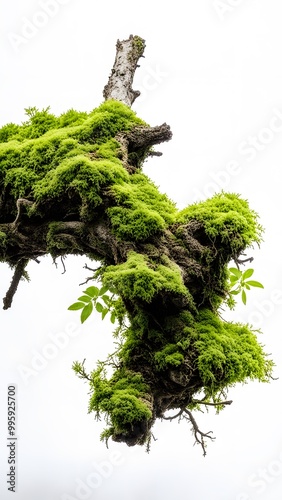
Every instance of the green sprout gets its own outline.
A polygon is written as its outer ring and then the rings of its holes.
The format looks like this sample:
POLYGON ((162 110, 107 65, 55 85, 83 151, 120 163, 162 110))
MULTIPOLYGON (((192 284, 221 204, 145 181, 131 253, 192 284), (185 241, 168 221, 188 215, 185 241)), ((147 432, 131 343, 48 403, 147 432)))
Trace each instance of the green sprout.
POLYGON ((246 305, 247 299, 246 290, 250 290, 252 286, 253 287, 264 288, 264 287, 260 282, 253 280, 248 279, 254 274, 254 269, 249 268, 244 272, 237 268, 231 267, 229 269, 230 274, 229 278, 231 291, 229 293, 232 295, 237 295, 241 293, 241 298, 244 305, 246 305))
POLYGON ((100 289, 95 286, 90 286, 83 292, 84 294, 77 299, 77 301, 68 307, 68 310, 76 311, 81 309, 81 323, 84 323, 86 319, 90 316, 94 309, 102 315, 102 319, 104 319, 108 312, 111 312, 110 319, 113 324, 115 323, 116 319, 116 312, 114 307, 116 300, 114 291, 111 291, 111 297, 106 293, 109 291, 108 287, 104 286, 100 289))

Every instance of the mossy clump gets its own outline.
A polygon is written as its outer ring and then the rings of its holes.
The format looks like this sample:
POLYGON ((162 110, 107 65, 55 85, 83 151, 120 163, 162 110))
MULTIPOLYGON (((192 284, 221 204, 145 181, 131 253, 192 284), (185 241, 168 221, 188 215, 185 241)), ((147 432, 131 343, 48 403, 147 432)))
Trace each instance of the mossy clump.
POLYGON ((183 295, 190 299, 189 291, 184 286, 181 276, 180 269, 171 262, 167 258, 163 257, 163 263, 159 264, 155 264, 151 259, 151 261, 143 255, 132 251, 128 254, 128 258, 126 262, 122 264, 108 267, 103 276, 103 281, 107 287, 113 286, 121 296, 127 299, 148 302, 150 303, 155 295, 159 293, 171 293, 183 295))
MULTIPOLYGON (((152 417, 152 413, 149 402, 145 399, 148 388, 145 383, 141 375, 125 369, 120 370, 108 381, 106 377, 103 368, 101 366, 91 374, 90 386, 93 392, 89 405, 89 412, 95 411, 98 415, 102 411, 108 415, 108 422, 110 430, 102 435, 102 439, 111 436, 114 440, 119 441, 125 436, 132 432, 132 430, 143 426, 147 427, 147 423, 152 417)), ((141 442, 137 444, 145 444, 141 442)))
POLYGON ((114 375, 108 379, 105 371, 100 368, 92 373, 90 382, 91 394, 89 411, 94 411, 99 416, 101 412, 106 414, 108 425, 101 437, 107 439, 111 437, 117 441, 124 441, 130 446, 136 444, 143 444, 149 440, 152 423, 158 418, 162 418, 165 411, 176 408, 199 409, 198 400, 199 394, 204 394, 204 402, 216 402, 218 410, 225 408, 221 404, 228 389, 237 383, 245 383, 249 380, 269 382, 274 364, 267 357, 262 345, 258 343, 255 333, 250 326, 221 320, 217 314, 208 309, 201 309, 196 315, 184 310, 179 316, 169 316, 159 329, 151 330, 149 320, 136 315, 131 326, 123 330, 123 343, 115 354, 114 375))
MULTIPOLYGON (((128 182, 129 177, 119 157, 120 146, 114 138, 120 132, 126 133, 136 126, 147 126, 131 109, 117 101, 107 101, 90 113, 79 113, 71 110, 57 118, 46 110, 40 112, 34 108, 29 109, 29 120, 20 126, 12 124, 0 128, 0 186, 6 197, 12 197, 15 201, 12 210, 16 211, 16 201, 19 197, 34 200, 35 206, 60 201, 63 197, 71 200, 72 207, 75 198, 77 205, 89 205, 89 212, 101 203, 101 190, 116 183, 128 182)), ((2 205, 1 215, 5 215, 2 205)))
POLYGON ((162 350, 155 353, 154 357, 157 369, 163 370, 169 367, 176 367, 181 365, 184 361, 184 357, 183 353, 179 352, 180 350, 178 345, 174 344, 167 344, 162 350))
POLYGON ((195 203, 180 211, 177 217, 178 222, 198 221, 202 224, 208 237, 214 240, 218 238, 225 244, 228 243, 233 251, 234 255, 254 243, 260 243, 262 239, 262 227, 258 222, 258 217, 255 211, 251 210, 247 201, 242 199, 239 195, 235 194, 222 192, 213 196, 213 197, 202 202, 195 203))
POLYGON ((2 216, 6 215, 4 209, 13 217, 16 212, 16 200, 21 197, 34 201, 30 214, 42 216, 48 206, 49 211, 60 218, 61 208, 68 214, 78 214, 84 221, 91 221, 95 216, 97 207, 104 205, 106 192, 109 198, 107 212, 114 232, 119 239, 141 241, 155 234, 161 233, 172 222, 177 211, 174 203, 158 191, 157 187, 142 172, 136 172, 130 176, 122 161, 122 148, 116 137, 118 133, 126 133, 136 126, 148 126, 129 108, 118 101, 107 101, 88 114, 70 110, 57 118, 46 109, 40 112, 35 108, 27 109, 29 120, 21 125, 8 124, 0 129, 0 186, 5 194, 14 200, 13 206, 0 203, 2 216))
POLYGON ((120 239, 139 241, 144 240, 155 234, 160 233, 167 227, 174 222, 175 216, 177 212, 175 204, 171 201, 163 194, 161 194, 151 180, 145 175, 141 173, 136 173, 131 175, 127 182, 117 183, 110 188, 117 205, 108 209, 108 213, 115 232, 120 239))
POLYGON ((199 312, 195 325, 195 329, 198 335, 198 339, 194 342, 194 346, 197 352, 197 363, 200 376, 203 382, 203 387, 206 395, 215 397, 232 385, 248 380, 252 380, 256 379, 262 382, 267 382, 273 368, 273 361, 265 359, 267 358, 262 346, 258 343, 256 335, 249 326, 241 324, 222 321, 219 317, 209 310, 204 310, 199 312))

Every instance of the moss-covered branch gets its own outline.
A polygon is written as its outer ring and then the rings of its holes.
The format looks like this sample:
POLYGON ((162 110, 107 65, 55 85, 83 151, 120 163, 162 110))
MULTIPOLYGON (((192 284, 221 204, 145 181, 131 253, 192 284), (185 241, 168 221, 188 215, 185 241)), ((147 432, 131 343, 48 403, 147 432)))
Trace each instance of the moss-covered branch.
MULTIPOLYGON (((28 260, 47 254, 54 258, 69 255, 85 255, 101 264, 94 276, 117 295, 116 314, 120 323, 120 344, 115 354, 87 375, 83 365, 74 364, 75 371, 90 383, 91 394, 89 411, 105 415, 108 425, 102 437, 131 445, 149 443, 154 420, 164 417, 168 410, 187 409, 185 413, 194 427, 196 440, 202 444, 205 437, 193 423, 191 411, 198 408, 201 395, 205 394, 204 404, 214 405, 220 410, 226 403, 226 391, 236 383, 254 379, 266 382, 271 378, 272 365, 250 326, 222 321, 218 311, 229 296, 228 264, 232 259, 238 262, 246 249, 261 240, 262 231, 257 215, 241 197, 235 194, 221 193, 203 202, 191 205, 181 211, 142 171, 142 164, 152 153, 152 146, 171 139, 170 126, 149 127, 124 103, 109 99, 89 114, 70 110, 57 118, 47 110, 27 109, 28 120, 22 125, 8 124, 0 129, 0 259, 16 270, 4 303, 5 308, 9 307, 28 260), (108 364, 112 373, 106 373, 108 364)), ((144 48, 144 41, 132 37, 128 42, 136 44, 130 63, 134 68, 144 48)))

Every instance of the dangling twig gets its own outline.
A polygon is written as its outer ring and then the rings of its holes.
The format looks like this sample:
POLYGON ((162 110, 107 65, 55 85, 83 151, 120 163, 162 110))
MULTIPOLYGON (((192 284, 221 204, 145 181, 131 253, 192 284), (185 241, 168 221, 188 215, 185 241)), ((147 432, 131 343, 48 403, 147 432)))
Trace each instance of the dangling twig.
POLYGON ((197 443, 201 445, 203 452, 203 456, 206 456, 206 445, 204 439, 205 437, 210 439, 212 440, 216 440, 214 439, 216 438, 209 435, 213 432, 211 431, 205 433, 200 430, 196 421, 194 417, 191 412, 186 408, 185 407, 184 411, 188 416, 190 423, 191 421, 192 427, 192 431, 194 435, 195 439, 195 443, 197 443))
POLYGON ((27 265, 29 261, 28 259, 22 259, 20 260, 19 260, 15 267, 15 269, 13 277, 9 288, 7 292, 5 297, 3 299, 3 305, 4 303, 3 309, 6 310, 11 307, 12 302, 15 294, 17 290, 19 282, 24 275, 24 272, 27 265))

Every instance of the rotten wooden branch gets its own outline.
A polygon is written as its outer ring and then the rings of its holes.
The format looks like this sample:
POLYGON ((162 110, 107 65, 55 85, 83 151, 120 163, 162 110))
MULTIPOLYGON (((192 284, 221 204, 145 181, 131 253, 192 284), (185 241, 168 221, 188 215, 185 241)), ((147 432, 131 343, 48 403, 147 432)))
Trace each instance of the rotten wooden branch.
POLYGON ((130 107, 138 96, 140 95, 140 91, 133 91, 132 86, 133 80, 140 57, 143 57, 145 46, 145 40, 137 36, 130 35, 129 39, 122 41, 118 40, 116 46, 116 55, 114 64, 108 82, 104 88, 103 94, 104 100, 114 99, 122 102, 130 107))

